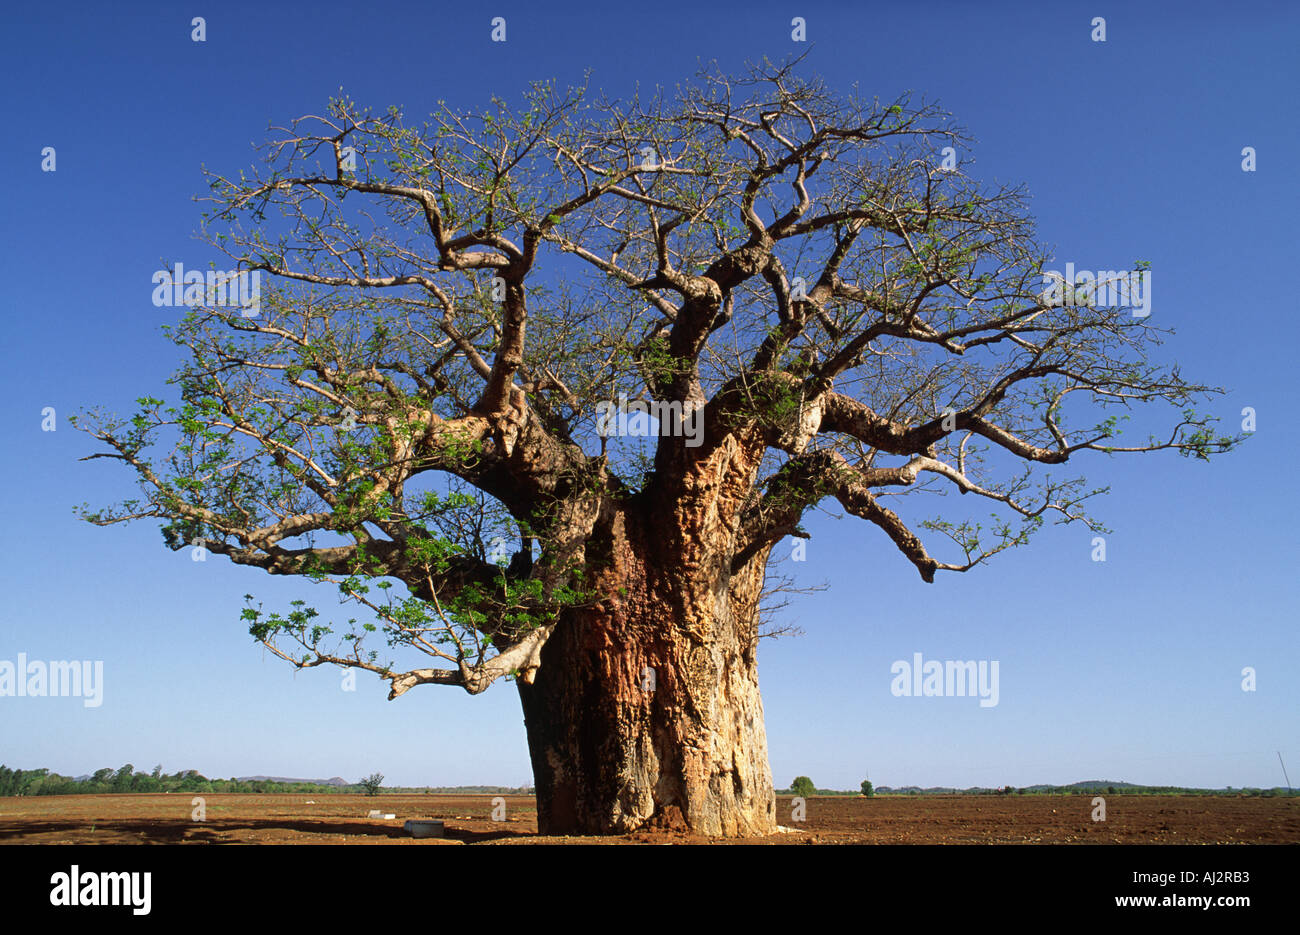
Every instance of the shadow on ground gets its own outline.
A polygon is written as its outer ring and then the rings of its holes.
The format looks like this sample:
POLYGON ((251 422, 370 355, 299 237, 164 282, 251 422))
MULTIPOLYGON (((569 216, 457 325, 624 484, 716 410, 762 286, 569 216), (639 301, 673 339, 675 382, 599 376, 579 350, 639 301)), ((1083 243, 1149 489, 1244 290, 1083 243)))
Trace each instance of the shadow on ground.
MULTIPOLYGON (((246 842, 260 843, 311 843, 311 838, 354 838, 376 843, 415 841, 399 824, 378 824, 372 821, 352 820, 255 820, 233 820, 216 818, 200 823, 183 820, 109 820, 89 824, 77 821, 31 821, 20 825, 0 823, 0 840, 9 843, 40 843, 44 841, 123 843, 128 842, 165 844, 208 843, 212 844, 246 842)), ((505 830, 476 830, 446 827, 445 839, 469 844, 495 840, 535 837, 532 832, 505 830)))

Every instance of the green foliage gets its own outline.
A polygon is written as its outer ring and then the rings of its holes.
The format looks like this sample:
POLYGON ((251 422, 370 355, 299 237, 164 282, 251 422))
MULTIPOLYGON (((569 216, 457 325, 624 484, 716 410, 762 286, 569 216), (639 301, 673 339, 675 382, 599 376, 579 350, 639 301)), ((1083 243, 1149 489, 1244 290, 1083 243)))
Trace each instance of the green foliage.
POLYGON ((676 357, 669 348, 667 338, 657 334, 643 343, 640 353, 640 362, 646 375, 648 384, 652 387, 669 386, 678 375, 690 371, 692 362, 676 357))
POLYGON ((795 778, 791 784, 790 789, 793 795, 805 797, 815 794, 817 790, 812 780, 806 776, 800 776, 795 778))
POLYGON ((133 776, 134 778, 134 768, 132 764, 124 764, 115 774, 111 783, 113 791, 118 792, 127 792, 131 791, 133 776))
POLYGON ((869 797, 874 795, 874 787, 870 780, 863 780, 861 784, 861 794, 869 797))
POLYGON ((1194 409, 1186 409, 1183 414, 1186 425, 1193 430, 1184 434, 1182 440, 1184 446, 1178 450, 1183 457, 1194 457, 1200 460, 1208 461, 1212 454, 1226 452, 1237 446, 1243 439, 1239 436, 1225 436, 1218 433, 1211 423, 1219 420, 1199 416, 1194 409))
POLYGON ((284 782, 269 780, 210 779, 193 770, 183 770, 171 775, 164 774, 160 765, 151 773, 127 772, 129 764, 118 770, 101 769, 81 780, 52 773, 47 769, 15 770, 0 764, 0 796, 123 793, 302 793, 323 794, 365 791, 370 795, 366 782, 377 778, 382 784, 383 775, 377 774, 353 786, 339 786, 308 782, 284 782))

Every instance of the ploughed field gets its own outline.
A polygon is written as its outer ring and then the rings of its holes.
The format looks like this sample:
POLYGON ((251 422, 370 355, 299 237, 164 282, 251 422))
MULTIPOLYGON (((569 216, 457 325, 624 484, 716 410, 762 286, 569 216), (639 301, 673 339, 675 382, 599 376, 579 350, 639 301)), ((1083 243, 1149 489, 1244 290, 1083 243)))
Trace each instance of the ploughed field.
MULTIPOLYGON (((0 843, 387 844, 426 846, 485 843, 687 843, 708 840, 672 831, 645 832, 606 838, 541 837, 537 833, 535 805, 531 796, 505 796, 505 820, 494 820, 492 795, 418 794, 343 795, 205 794, 206 821, 193 821, 192 793, 0 798, 0 843), (436 818, 446 822, 445 839, 412 839, 402 830, 405 819, 436 818), (372 808, 397 815, 393 821, 365 817, 372 808)), ((746 843, 779 844, 824 843, 1180 843, 1300 843, 1300 798, 1106 795, 1106 821, 1092 821, 1092 796, 1010 796, 960 796, 808 797, 804 821, 793 821, 790 797, 778 796, 778 819, 790 830, 746 843)))

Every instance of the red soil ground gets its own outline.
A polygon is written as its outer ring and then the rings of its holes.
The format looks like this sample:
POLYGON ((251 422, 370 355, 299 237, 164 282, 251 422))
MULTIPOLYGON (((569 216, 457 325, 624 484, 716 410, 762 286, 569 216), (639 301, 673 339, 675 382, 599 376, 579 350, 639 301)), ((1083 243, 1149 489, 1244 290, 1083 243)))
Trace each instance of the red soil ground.
MULTIPOLYGON (((538 836, 534 800, 525 796, 506 796, 505 821, 492 821, 492 795, 382 794, 373 798, 357 795, 206 794, 206 821, 192 821, 192 794, 0 797, 0 843, 148 843, 397 844, 414 845, 576 843, 684 843, 708 840, 670 832, 640 833, 609 838, 559 838, 538 836), (402 830, 407 818, 438 818, 446 821, 446 838, 414 840, 402 830), (397 814, 393 822, 365 817, 372 808, 397 814)), ((803 822, 793 821, 789 797, 778 797, 778 816, 790 831, 744 842, 764 844, 847 843, 1300 843, 1300 798, 1164 796, 1106 796, 1106 821, 1092 821, 1092 796, 1013 796, 809 797, 803 822)))

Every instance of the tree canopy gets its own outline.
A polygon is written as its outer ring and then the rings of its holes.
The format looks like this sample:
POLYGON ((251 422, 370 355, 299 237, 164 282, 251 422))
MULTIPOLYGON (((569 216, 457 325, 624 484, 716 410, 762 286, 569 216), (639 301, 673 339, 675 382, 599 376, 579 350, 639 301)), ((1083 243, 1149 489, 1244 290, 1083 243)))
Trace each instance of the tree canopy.
POLYGON ((254 310, 195 295, 169 332, 188 358, 173 379, 174 399, 145 396, 127 419, 96 411, 78 421, 140 480, 140 497, 83 514, 97 524, 156 517, 171 549, 200 548, 241 565, 333 583, 363 618, 328 622, 304 601, 271 613, 250 599, 245 615, 254 636, 293 664, 358 666, 390 681, 392 698, 421 683, 453 684, 477 693, 501 677, 530 678, 563 610, 604 601, 592 573, 611 557, 588 547, 601 520, 632 504, 684 504, 708 519, 670 539, 702 596, 804 530, 807 511, 828 504, 882 532, 927 583, 940 571, 965 571, 1024 541, 1048 519, 1103 529, 1086 507, 1103 488, 1058 470, 1078 454, 1172 450, 1202 458, 1233 445, 1196 406, 1217 391, 1151 359, 1164 331, 1149 318, 1044 293, 1049 251, 1037 238, 1022 189, 989 186, 944 163, 945 147, 964 154, 974 145, 939 107, 910 95, 892 101, 838 94, 788 61, 731 76, 709 69, 685 86, 614 101, 589 89, 535 84, 516 106, 495 98, 480 114, 442 106, 417 123, 395 108, 375 115, 345 97, 273 131, 252 171, 210 175, 203 237, 239 270, 267 277, 254 310), (678 420, 651 438, 612 437, 597 408, 621 397, 678 404, 678 420), (1162 433, 1139 440, 1121 438, 1122 423, 1140 403, 1168 407, 1162 433), (917 522, 889 502, 955 490, 971 497, 917 522), (991 521, 968 509, 971 498, 988 505, 991 521), (431 665, 398 664, 409 650, 431 665), (380 632, 392 654, 365 641, 380 632))

